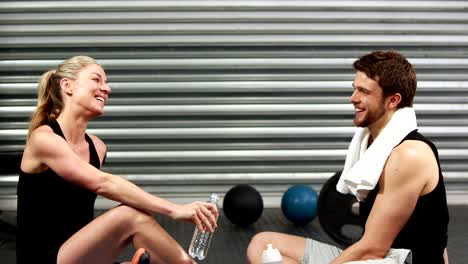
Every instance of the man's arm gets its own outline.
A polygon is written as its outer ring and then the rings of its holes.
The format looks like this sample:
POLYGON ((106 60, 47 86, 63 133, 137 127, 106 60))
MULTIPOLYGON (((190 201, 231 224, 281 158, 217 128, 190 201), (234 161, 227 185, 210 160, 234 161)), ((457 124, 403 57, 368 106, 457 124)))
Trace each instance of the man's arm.
POLYGON ((437 162, 433 153, 428 145, 420 141, 405 141, 393 150, 384 168, 384 170, 379 180, 379 192, 366 223, 365 232, 360 240, 356 243, 348 248, 331 263, 335 264, 357 260, 378 259, 384 258, 397 236, 412 214, 416 205, 419 196, 427 193, 434 189, 438 180, 438 169, 437 162))

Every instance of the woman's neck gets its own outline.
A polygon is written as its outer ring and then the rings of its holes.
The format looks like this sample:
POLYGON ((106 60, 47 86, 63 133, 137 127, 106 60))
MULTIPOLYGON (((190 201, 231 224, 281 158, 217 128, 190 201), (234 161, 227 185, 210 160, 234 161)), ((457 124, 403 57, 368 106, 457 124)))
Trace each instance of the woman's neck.
POLYGON ((71 115, 66 112, 60 114, 57 120, 64 135, 67 141, 71 144, 78 144, 84 141, 88 122, 86 119, 71 115))

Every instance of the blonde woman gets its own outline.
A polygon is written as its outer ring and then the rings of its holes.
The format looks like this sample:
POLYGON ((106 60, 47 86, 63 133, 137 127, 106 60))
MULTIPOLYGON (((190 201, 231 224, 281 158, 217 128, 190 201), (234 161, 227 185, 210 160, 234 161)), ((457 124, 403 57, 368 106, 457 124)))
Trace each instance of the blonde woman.
POLYGON ((163 214, 175 220, 192 222, 201 229, 214 230, 218 213, 216 207, 209 203, 197 202, 182 205, 176 204, 148 193, 127 180, 100 170, 106 155, 106 145, 97 137, 86 132, 89 121, 98 116, 102 115, 111 90, 107 83, 107 78, 103 69, 94 59, 84 56, 76 56, 65 61, 56 68, 45 73, 39 81, 37 110, 33 115, 30 123, 28 137, 22 158, 18 189, 18 218, 17 263, 65 264, 78 263, 113 263, 127 244, 132 243, 135 248, 144 248, 150 254, 152 263, 195 263, 181 247, 154 219, 150 213, 163 214), (93 215, 95 199, 98 195, 118 202, 122 204, 93 219, 93 215))

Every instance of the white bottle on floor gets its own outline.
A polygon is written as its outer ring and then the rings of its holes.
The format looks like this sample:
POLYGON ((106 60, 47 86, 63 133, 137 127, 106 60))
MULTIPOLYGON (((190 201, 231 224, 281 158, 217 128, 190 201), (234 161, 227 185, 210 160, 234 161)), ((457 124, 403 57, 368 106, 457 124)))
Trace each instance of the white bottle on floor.
POLYGON ((281 264, 283 263, 281 254, 280 253, 278 249, 272 247, 272 244, 268 244, 266 249, 263 251, 262 256, 262 264, 281 264))

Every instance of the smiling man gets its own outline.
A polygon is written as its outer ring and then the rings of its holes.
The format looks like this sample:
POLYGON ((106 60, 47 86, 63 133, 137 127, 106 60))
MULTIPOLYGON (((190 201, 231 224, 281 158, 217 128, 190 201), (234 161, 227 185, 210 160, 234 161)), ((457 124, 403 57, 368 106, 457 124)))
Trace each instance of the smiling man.
POLYGON ((447 241, 447 229, 449 219, 445 189, 436 146, 417 132, 416 116, 412 106, 417 84, 415 71, 406 58, 396 51, 377 51, 365 55, 354 62, 355 78, 353 84, 353 92, 350 98, 355 110, 354 124, 358 127, 349 148, 341 178, 337 185, 338 192, 354 194, 360 202, 360 215, 364 229, 362 239, 344 250, 307 238, 272 232, 264 232, 256 235, 252 240, 247 251, 248 263, 260 263, 262 251, 268 243, 279 249, 286 263, 322 264, 329 263, 335 264, 351 262, 356 263, 430 263, 437 264, 448 263, 446 251, 447 241))

